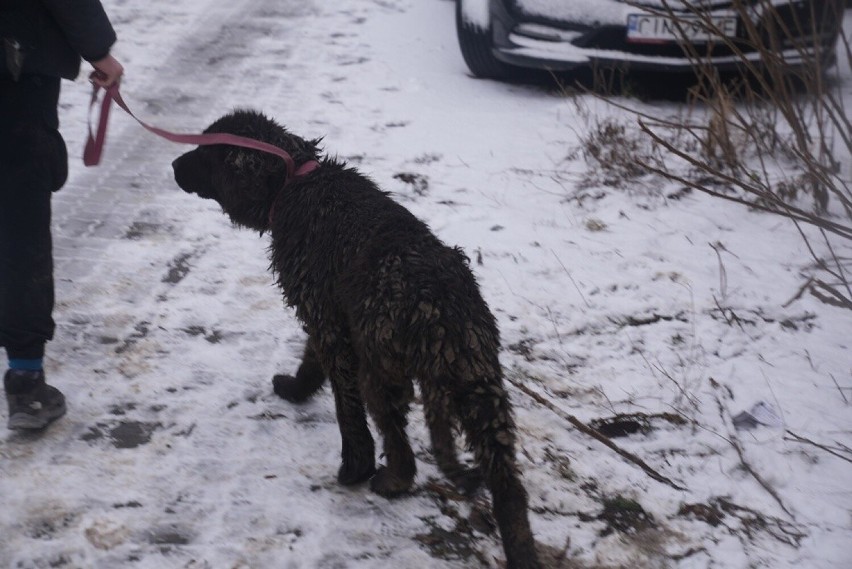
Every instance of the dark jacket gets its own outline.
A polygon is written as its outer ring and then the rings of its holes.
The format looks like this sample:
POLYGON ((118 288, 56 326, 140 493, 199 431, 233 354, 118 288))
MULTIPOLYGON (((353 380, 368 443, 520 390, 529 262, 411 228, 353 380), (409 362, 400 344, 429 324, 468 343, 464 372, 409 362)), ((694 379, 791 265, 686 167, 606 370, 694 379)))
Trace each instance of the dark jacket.
POLYGON ((115 32, 99 0, 0 0, 0 38, 3 42, 4 52, 0 61, 0 75, 10 75, 10 65, 14 65, 15 54, 9 52, 19 46, 20 73, 47 75, 73 79, 79 74, 81 57, 88 61, 96 61, 108 55, 111 47, 116 40, 115 32))

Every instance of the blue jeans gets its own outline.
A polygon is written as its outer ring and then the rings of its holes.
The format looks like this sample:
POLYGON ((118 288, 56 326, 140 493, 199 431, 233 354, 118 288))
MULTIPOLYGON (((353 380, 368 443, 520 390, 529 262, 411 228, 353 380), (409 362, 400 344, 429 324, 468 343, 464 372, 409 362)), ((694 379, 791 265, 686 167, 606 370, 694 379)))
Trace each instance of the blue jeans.
POLYGON ((45 343, 53 337, 55 325, 52 315, 54 304, 54 292, 51 223, 51 194, 63 186, 67 176, 67 150, 58 129, 57 109, 60 86, 59 77, 24 75, 16 83, 7 75, 0 75, 0 346, 5 347, 9 358, 35 359, 43 356, 45 343))

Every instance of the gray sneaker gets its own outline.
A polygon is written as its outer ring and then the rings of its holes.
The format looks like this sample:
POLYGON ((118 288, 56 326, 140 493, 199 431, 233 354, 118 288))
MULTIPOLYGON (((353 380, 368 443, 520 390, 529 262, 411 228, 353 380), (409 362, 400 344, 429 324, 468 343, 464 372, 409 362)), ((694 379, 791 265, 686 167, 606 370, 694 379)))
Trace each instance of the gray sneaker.
POLYGON ((64 395, 56 388, 45 383, 44 371, 14 370, 8 370, 4 377, 4 384, 9 410, 8 428, 14 430, 39 430, 44 428, 52 422, 65 414, 66 408, 64 395))

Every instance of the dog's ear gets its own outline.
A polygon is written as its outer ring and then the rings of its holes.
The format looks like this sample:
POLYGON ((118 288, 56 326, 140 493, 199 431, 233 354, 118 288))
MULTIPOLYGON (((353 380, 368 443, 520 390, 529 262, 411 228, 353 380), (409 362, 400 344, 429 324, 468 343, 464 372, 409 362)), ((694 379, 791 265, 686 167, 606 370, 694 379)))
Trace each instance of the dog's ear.
POLYGON ((240 194, 251 201, 263 201, 267 199, 272 189, 280 188, 286 179, 286 165, 279 157, 261 151, 242 148, 228 149, 225 159, 225 163, 228 175, 233 182, 229 187, 234 188, 240 187, 240 194))
POLYGON ((260 151, 236 147, 228 149, 225 159, 226 166, 233 171, 236 176, 242 179, 250 179, 255 180, 266 177, 268 166, 268 159, 260 151))

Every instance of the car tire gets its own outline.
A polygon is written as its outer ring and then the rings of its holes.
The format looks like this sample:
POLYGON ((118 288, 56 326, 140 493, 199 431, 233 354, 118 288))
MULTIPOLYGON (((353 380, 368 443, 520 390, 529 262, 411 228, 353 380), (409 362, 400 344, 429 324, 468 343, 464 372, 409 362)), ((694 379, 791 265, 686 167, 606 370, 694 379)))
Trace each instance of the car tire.
POLYGON ((492 51, 491 28, 483 30, 466 22, 463 16, 463 5, 467 0, 456 0, 456 25, 458 41, 463 58, 470 71, 478 78, 503 79, 509 77, 511 69, 508 65, 495 58, 492 51))

